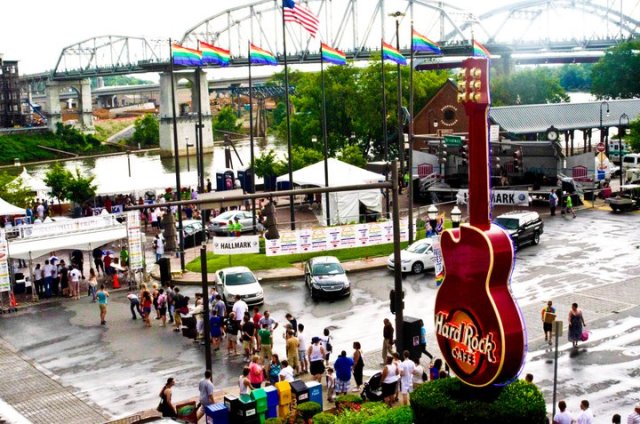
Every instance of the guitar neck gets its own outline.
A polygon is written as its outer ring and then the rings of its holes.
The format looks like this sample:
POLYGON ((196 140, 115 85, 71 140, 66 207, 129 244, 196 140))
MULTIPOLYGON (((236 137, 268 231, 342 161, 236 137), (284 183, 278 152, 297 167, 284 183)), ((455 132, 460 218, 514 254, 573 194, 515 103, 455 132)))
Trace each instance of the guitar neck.
POLYGON ((469 194, 468 199, 470 224, 478 229, 486 230, 490 228, 489 185, 489 147, 487 122, 489 106, 482 108, 477 108, 469 112, 469 138, 468 142, 469 154, 469 168, 468 172, 469 180, 469 194))

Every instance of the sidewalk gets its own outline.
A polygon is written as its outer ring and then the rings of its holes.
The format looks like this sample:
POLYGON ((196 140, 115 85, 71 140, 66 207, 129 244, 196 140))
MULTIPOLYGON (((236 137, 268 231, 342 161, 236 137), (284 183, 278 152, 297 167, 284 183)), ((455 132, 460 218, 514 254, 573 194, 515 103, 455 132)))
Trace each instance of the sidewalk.
POLYGON ((16 352, 5 341, 0 338, 0 389, 0 398, 31 423, 38 424, 62 423, 69 424, 103 423, 106 419, 98 410, 77 397, 53 378, 46 370, 41 369, 30 360, 16 352))

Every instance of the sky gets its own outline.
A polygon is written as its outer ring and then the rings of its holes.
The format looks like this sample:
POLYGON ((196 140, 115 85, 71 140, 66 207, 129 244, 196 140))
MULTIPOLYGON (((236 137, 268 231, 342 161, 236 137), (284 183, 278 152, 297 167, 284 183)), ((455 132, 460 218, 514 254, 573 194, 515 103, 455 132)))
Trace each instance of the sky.
MULTIPOLYGON (((53 68, 62 48, 82 40, 101 35, 121 35, 142 36, 150 38, 169 38, 180 39, 187 29, 215 14, 227 9, 231 3, 220 0, 203 1, 199 0, 183 0, 171 6, 163 1, 141 0, 110 0, 106 2, 95 2, 83 0, 34 0, 26 1, 4 0, 0 20, 0 54, 4 54, 5 59, 16 59, 20 61, 20 70, 22 74, 40 72, 53 68)), ((506 3, 499 0, 457 0, 450 3, 469 10, 477 15, 506 3)), ((627 7, 635 7, 631 13, 640 14, 636 1, 626 0, 627 7)), ((252 3, 256 0, 235 0, 234 7, 252 3)), ((372 4, 374 0, 360 0, 360 4, 372 4)), ((387 12, 392 9, 393 0, 388 0, 387 12)), ((582 28, 589 27, 584 21, 577 19, 582 28)), ((572 25, 565 20, 558 28, 572 25)), ((607 0, 616 2, 621 0, 607 0)), ((392 26, 391 19, 388 26, 392 26)))

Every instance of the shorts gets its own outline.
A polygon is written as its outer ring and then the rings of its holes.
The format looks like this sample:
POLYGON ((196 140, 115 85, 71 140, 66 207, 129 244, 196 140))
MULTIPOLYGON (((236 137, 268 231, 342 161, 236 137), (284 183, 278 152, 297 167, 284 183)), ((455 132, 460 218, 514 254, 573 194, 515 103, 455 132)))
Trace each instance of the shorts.
POLYGON ((179 312, 177 311, 175 311, 174 314, 174 319, 176 326, 176 327, 180 327, 182 324, 181 316, 179 312))
POLYGON ((398 381, 391 383, 382 383, 382 396, 385 398, 396 394, 397 382, 398 381))
POLYGON ((107 310, 107 305, 105 304, 99 304, 99 308, 101 312, 106 312, 107 310))
POLYGON ((413 380, 406 382, 402 380, 401 379, 400 384, 401 387, 400 392, 403 394, 407 394, 412 392, 413 390, 413 380))
POLYGON ((335 391, 338 393, 344 393, 349 391, 350 387, 350 380, 344 380, 336 379, 335 391))
POLYGON ((151 308, 150 307, 146 307, 142 309, 144 317, 149 317, 151 312, 151 308))
POLYGON ((250 350, 252 345, 251 340, 243 340, 242 343, 243 349, 248 350, 250 350))
POLYGON ((298 358, 301 364, 304 364, 306 359, 306 352, 303 350, 298 350, 298 358))
POLYGON ((164 307, 160 307, 159 310, 160 316, 162 317, 166 316, 167 310, 166 306, 162 306, 164 307))
POLYGON ((543 328, 544 332, 552 332, 552 323, 543 323, 543 328))
POLYGON ((271 359, 272 355, 272 346, 270 345, 262 344, 260 348, 260 357, 267 359, 271 359))
POLYGON ((287 360, 288 360, 290 366, 295 369, 299 366, 298 356, 295 354, 290 354, 287 356, 287 360))
POLYGON ((323 374, 325 370, 324 364, 324 360, 315 360, 317 361, 312 361, 310 364, 310 374, 312 375, 316 375, 323 374))

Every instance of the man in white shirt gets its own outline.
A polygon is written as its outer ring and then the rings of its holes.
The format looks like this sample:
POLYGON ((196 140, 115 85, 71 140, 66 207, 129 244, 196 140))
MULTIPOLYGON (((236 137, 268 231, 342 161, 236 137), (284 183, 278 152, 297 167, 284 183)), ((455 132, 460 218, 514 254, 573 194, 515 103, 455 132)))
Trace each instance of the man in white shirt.
POLYGON ((80 283, 81 273, 79 269, 75 266, 72 265, 72 268, 70 272, 69 270, 69 276, 71 289, 72 293, 72 297, 79 299, 79 295, 80 283))
POLYGON ((559 411, 553 418, 553 424, 571 424, 573 421, 573 417, 567 411, 566 413, 566 408, 567 406, 565 401, 560 401, 558 404, 559 411))
POLYGON ((234 312, 237 323, 239 328, 244 317, 245 313, 247 313, 249 309, 247 303, 242 300, 240 295, 235 295, 235 302, 233 305, 232 311, 234 312))
POLYGON ((298 355, 300 366, 300 371, 303 373, 307 373, 309 370, 309 364, 306 353, 308 345, 308 340, 305 334, 303 334, 304 330, 304 325, 300 323, 298 325, 298 333, 297 337, 299 342, 298 351, 298 355))
POLYGON ((44 285, 45 297, 47 298, 51 297, 51 287, 53 283, 53 279, 55 267, 54 265, 50 264, 49 260, 45 260, 44 271, 44 285))
POLYGON ((403 405, 409 405, 409 395, 413 390, 413 373, 415 369, 415 363, 410 358, 410 354, 408 350, 403 351, 403 357, 404 359, 400 365, 401 381, 401 389, 402 399, 403 405))
POLYGON ((294 372, 293 368, 289 365, 288 360, 283 360, 282 363, 283 368, 281 370, 279 374, 280 381, 294 382, 294 372))
POLYGON ((628 416, 627 420, 627 424, 640 424, 640 402, 639 402, 635 404, 634 411, 628 416))
POLYGON ((581 411, 576 420, 576 424, 593 424, 594 416, 592 412, 589 408, 589 404, 588 400, 582 400, 580 406, 581 411))

